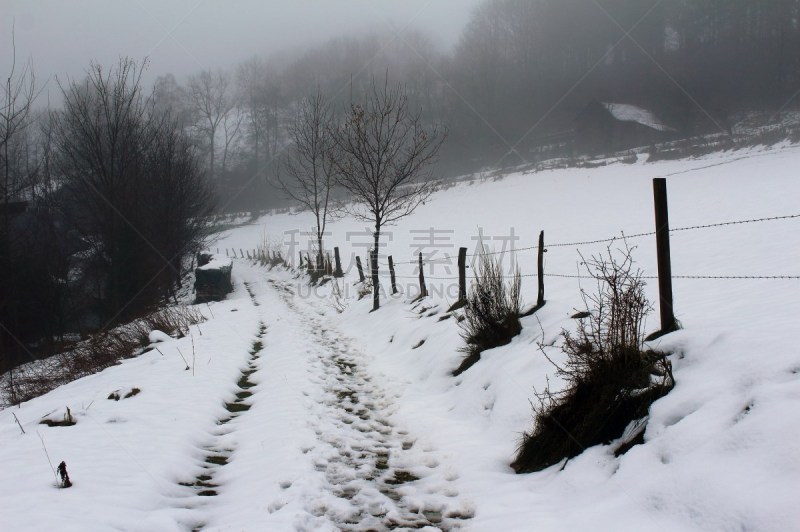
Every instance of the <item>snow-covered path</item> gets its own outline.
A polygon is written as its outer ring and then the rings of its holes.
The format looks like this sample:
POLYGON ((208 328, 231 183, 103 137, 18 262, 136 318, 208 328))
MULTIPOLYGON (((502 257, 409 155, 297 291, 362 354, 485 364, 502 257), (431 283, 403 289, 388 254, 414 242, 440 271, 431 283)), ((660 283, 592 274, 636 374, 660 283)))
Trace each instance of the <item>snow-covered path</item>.
POLYGON ((324 473, 326 483, 324 493, 311 494, 307 511, 321 519, 308 523, 312 529, 319 529, 325 521, 339 529, 352 530, 405 528, 414 529, 429 527, 444 530, 459 528, 462 520, 471 516, 456 504, 458 493, 451 483, 455 476, 451 470, 446 473, 434 450, 416 450, 413 434, 392 424, 392 399, 369 375, 364 365, 365 355, 357 350, 350 341, 306 305, 296 300, 291 285, 270 279, 269 284, 280 293, 289 315, 299 320, 307 335, 304 340, 311 346, 315 356, 309 366, 309 381, 318 386, 312 399, 314 415, 309 418, 318 440, 315 447, 307 450, 317 471, 324 473))
POLYGON ((208 498, 197 505, 190 527, 211 530, 250 528, 256 523, 281 529, 310 530, 365 530, 408 529, 450 530, 463 528, 474 512, 471 504, 461 501, 453 482, 459 475, 429 447, 419 449, 412 428, 396 426, 392 420, 393 398, 368 371, 368 358, 319 311, 322 301, 298 298, 290 275, 282 270, 271 273, 240 260, 235 266, 263 320, 252 346, 251 357, 226 408, 230 413, 216 420, 207 445, 200 448, 205 457, 194 478, 181 484, 208 498), (249 490, 265 494, 263 505, 252 505, 252 497, 236 496, 249 490), (297 431, 279 418, 293 418, 297 431), (283 387, 269 386, 283 379, 283 387))

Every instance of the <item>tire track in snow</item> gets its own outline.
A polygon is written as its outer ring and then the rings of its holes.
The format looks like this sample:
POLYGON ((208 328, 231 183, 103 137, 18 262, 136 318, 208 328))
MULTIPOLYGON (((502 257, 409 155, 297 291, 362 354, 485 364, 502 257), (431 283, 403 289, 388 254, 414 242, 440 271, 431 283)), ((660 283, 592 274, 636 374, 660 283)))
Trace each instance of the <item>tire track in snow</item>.
MULTIPOLYGON (((240 375, 236 384, 237 390, 232 398, 225 403, 227 414, 217 419, 215 428, 210 431, 208 443, 201 447, 203 459, 193 479, 178 484, 187 488, 197 497, 217 497, 219 484, 215 482, 215 476, 229 461, 236 449, 225 443, 227 436, 236 429, 228 424, 250 410, 251 405, 248 400, 254 393, 250 391, 255 385, 249 378, 258 371, 256 364, 264 347, 263 338, 267 331, 267 327, 264 321, 259 321, 259 328, 252 345, 249 360, 240 375)), ((201 530, 207 525, 200 518, 190 521, 187 525, 193 532, 201 530)), ((260 306, 249 283, 245 282, 245 287, 254 306, 260 306)), ((191 509, 199 508, 197 504, 190 504, 191 509)))
POLYGON ((317 420, 312 421, 319 444, 314 448, 303 449, 313 461, 314 468, 324 475, 328 493, 310 497, 305 504, 311 517, 297 524, 298 530, 315 530, 330 524, 340 530, 350 531, 423 529, 447 531, 461 528, 474 513, 472 505, 458 500, 458 493, 451 482, 458 475, 443 467, 433 451, 415 449, 416 441, 408 432, 397 428, 390 421, 393 410, 391 399, 371 378, 361 364, 364 357, 347 339, 325 324, 319 316, 304 311, 294 302, 294 290, 287 284, 267 279, 293 315, 299 318, 317 352, 310 373, 312 383, 319 385, 320 393, 316 400, 317 420))

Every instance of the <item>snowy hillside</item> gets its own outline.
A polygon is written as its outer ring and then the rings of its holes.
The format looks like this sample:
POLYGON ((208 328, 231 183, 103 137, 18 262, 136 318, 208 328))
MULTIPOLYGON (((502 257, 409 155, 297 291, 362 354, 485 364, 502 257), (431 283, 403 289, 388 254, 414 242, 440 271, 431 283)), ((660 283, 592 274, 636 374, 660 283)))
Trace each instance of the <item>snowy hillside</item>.
MULTIPOLYGON (((385 255, 393 255, 402 294, 384 299, 381 311, 372 313, 369 298, 358 300, 354 256, 365 258, 371 239, 365 224, 346 219, 333 223, 327 245, 340 247, 346 275, 341 298, 333 297, 333 283, 312 288, 298 272, 260 267, 245 259, 234 259, 235 291, 223 302, 197 306, 209 320, 193 328, 191 337, 168 340, 144 355, 0 413, 0 456, 5 474, 0 487, 0 530, 381 530, 390 528, 492 531, 662 531, 800 531, 800 510, 795 500, 800 478, 800 354, 796 342, 800 305, 800 216, 799 146, 780 146, 679 161, 561 170, 464 183, 440 192, 386 235, 381 282, 388 284, 385 255), (580 259, 604 251, 609 238, 653 232, 652 180, 667 177, 672 235, 675 312, 684 329, 653 342, 653 347, 670 353, 677 387, 652 407, 644 443, 616 459, 608 445, 591 448, 573 460, 539 473, 516 476, 510 467, 521 434, 531 428, 534 390, 559 383, 540 347, 557 363, 561 329, 576 326, 570 316, 581 307, 580 288, 592 289, 592 281, 577 278, 580 259), (520 266, 526 303, 536 298, 536 239, 545 230, 547 306, 523 320, 523 331, 510 344, 484 353, 480 362, 459 377, 450 376, 463 356, 458 325, 447 309, 456 298, 454 258, 461 245, 475 254, 479 239, 503 256, 505 267, 520 266), (416 258, 419 251, 430 261, 445 260, 425 270, 432 296, 412 305, 418 289, 416 258), (64 460, 75 486, 57 490, 51 467, 64 460), (64 415, 68 406, 77 424, 50 428, 38 421, 64 415), (720 222, 760 220, 727 226, 720 222)), ((254 250, 265 238, 281 242, 292 261, 309 249, 310 215, 275 215, 224 234, 211 248, 254 250)), ((656 275, 655 238, 630 237, 637 263, 647 277, 656 275)), ((656 280, 648 280, 647 295, 656 302, 656 280)), ((649 329, 657 329, 658 315, 652 314, 649 329)))

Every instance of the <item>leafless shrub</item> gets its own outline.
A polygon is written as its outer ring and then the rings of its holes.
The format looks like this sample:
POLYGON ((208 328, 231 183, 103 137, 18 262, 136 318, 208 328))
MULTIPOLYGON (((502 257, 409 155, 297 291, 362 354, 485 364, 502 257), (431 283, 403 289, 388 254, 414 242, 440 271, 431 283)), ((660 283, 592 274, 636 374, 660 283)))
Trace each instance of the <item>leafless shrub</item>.
POLYGON ((283 255, 283 247, 280 239, 273 238, 268 234, 265 231, 257 247, 257 259, 260 265, 265 267, 268 266, 274 267, 281 266, 288 266, 283 255))
MULTIPOLYGON (((670 363, 663 354, 643 349, 645 318, 652 308, 644 293, 645 284, 640 270, 634 268, 632 249, 627 246, 615 253, 609 246, 606 255, 595 256, 583 262, 586 270, 596 283, 596 290, 593 294, 582 290, 581 294, 586 310, 576 332, 563 331, 563 349, 567 356, 566 366, 557 366, 557 373, 567 384, 562 392, 552 392, 549 387, 537 395, 538 405, 534 406, 535 423, 533 431, 524 435, 513 468, 518 472, 538 471, 580 454, 585 448, 619 439, 632 422, 646 417, 650 404, 670 391, 674 384, 670 363)), ((636 438, 643 434, 643 423, 636 438)))
POLYGON ((516 270, 509 284, 507 284, 503 272, 501 261, 495 259, 485 252, 480 257, 476 277, 467 299, 463 320, 459 323, 462 338, 466 341, 467 345, 463 350, 467 355, 453 374, 460 375, 479 360, 481 352, 510 343, 511 339, 521 332, 521 324, 519 318, 521 307, 521 280, 519 270, 516 270))
POLYGON ((368 276, 365 276, 365 280, 358 285, 357 292, 358 300, 362 299, 373 293, 373 285, 372 278, 368 276))
POLYGON ((347 307, 346 300, 342 292, 342 290, 337 279, 333 279, 333 283, 331 291, 331 304, 335 311, 339 314, 343 313, 347 307))

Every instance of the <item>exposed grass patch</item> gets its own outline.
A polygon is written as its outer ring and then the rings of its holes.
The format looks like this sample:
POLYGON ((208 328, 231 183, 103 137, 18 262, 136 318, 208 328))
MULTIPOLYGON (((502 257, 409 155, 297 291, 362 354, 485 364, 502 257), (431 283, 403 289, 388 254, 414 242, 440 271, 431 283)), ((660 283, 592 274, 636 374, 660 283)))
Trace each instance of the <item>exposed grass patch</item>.
POLYGON ((238 387, 243 390, 247 390, 255 386, 255 383, 249 380, 249 376, 254 372, 244 372, 240 378, 237 382, 238 387))
POLYGON ((47 419, 40 421, 40 423, 49 427, 63 427, 76 425, 76 421, 72 420, 56 420, 47 419))
POLYGON ((218 466, 224 466, 228 464, 228 457, 221 455, 209 455, 205 460, 206 463, 218 466))
POLYGON ((391 485, 399 485, 416 481, 421 478, 407 471, 401 470, 396 470, 392 478, 385 480, 385 483, 391 485))
POLYGON ((77 420, 73 417, 69 408, 67 407, 65 413, 63 417, 59 419, 55 418, 46 418, 41 420, 40 423, 49 427, 63 427, 72 426, 76 424, 77 420))
POLYGON ((126 398, 130 398, 136 396, 142 391, 138 388, 134 387, 123 397, 126 398))
POLYGON ((225 407, 228 412, 233 413, 239 413, 248 411, 251 407, 249 404, 237 402, 231 403, 226 403, 225 407))

